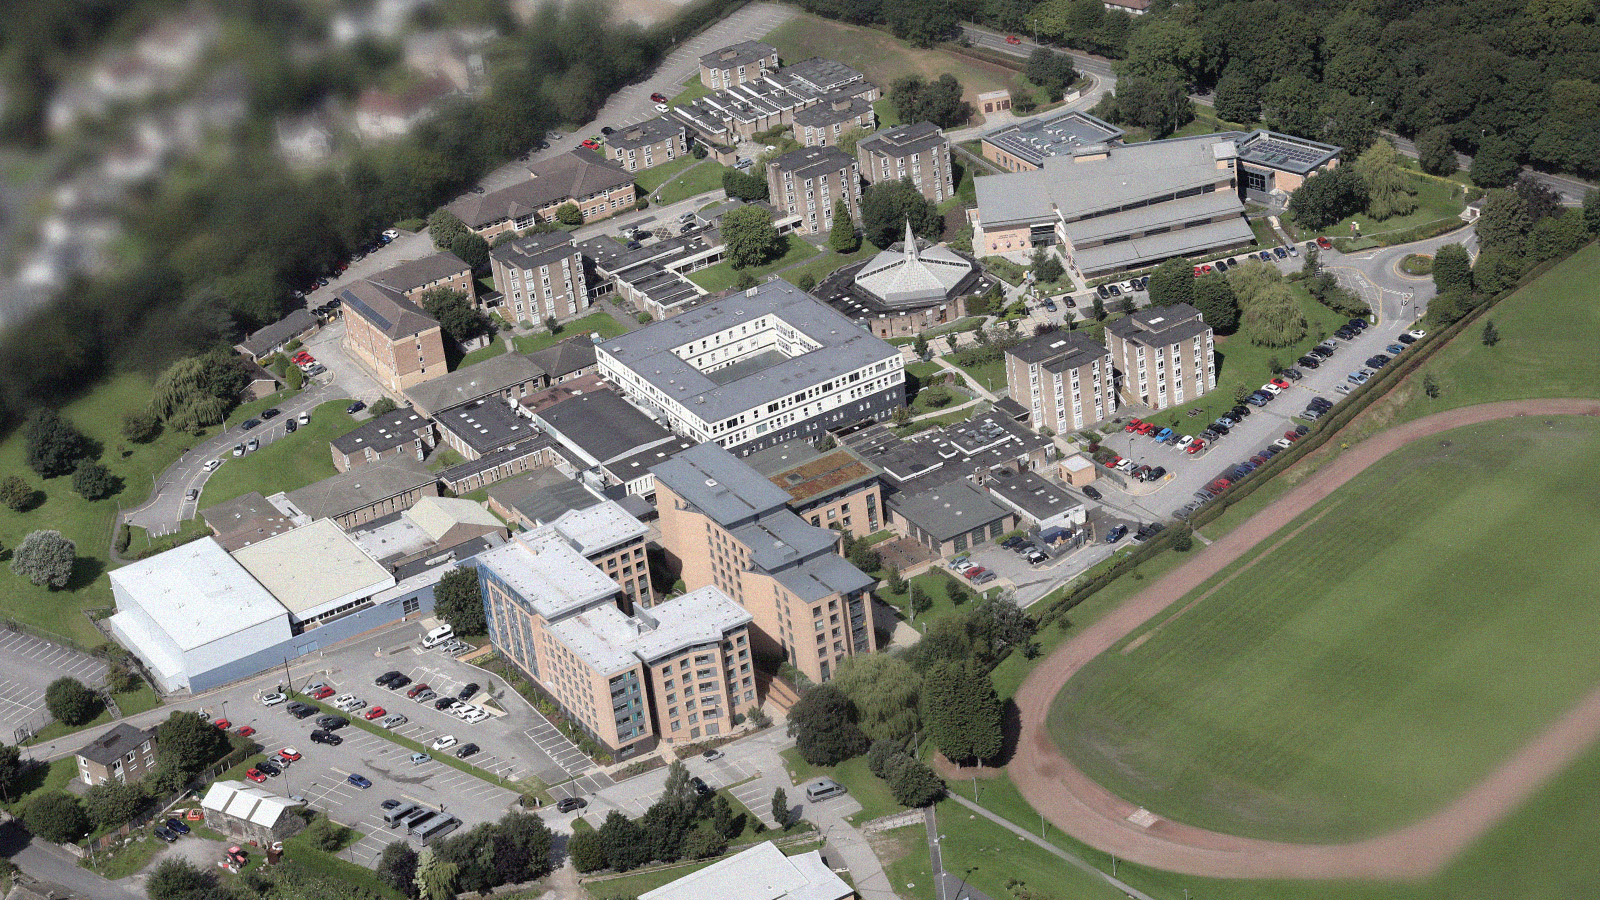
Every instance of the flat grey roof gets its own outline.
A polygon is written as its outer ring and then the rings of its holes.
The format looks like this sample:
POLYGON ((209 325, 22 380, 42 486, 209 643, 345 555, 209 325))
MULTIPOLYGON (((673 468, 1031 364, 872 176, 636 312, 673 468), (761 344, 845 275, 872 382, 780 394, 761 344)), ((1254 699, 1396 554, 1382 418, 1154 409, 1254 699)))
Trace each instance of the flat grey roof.
POLYGON ((487 489, 487 496, 500 505, 514 509, 529 521, 539 524, 551 522, 568 511, 587 508, 602 500, 582 483, 552 468, 533 471, 491 484, 487 489))
POLYGON ((843 91, 823 97, 815 104, 794 114, 795 125, 817 127, 852 120, 871 111, 873 105, 864 99, 847 91, 843 91))
POLYGON ((785 507, 789 499, 788 493, 775 485, 757 471, 715 443, 709 442, 683 450, 671 460, 652 468, 658 483, 665 485, 724 527, 728 528, 767 512, 785 507))
POLYGON ((286 494, 288 502, 311 519, 332 518, 435 482, 438 477, 415 460, 405 456, 388 458, 364 467, 339 474, 286 494))
POLYGON ((733 68, 756 62, 776 56, 778 51, 771 45, 757 40, 746 40, 700 56, 700 64, 708 68, 733 68))
POLYGON ((503 354, 416 385, 405 391, 406 396, 417 407, 434 416, 452 407, 467 403, 527 381, 536 381, 544 377, 545 372, 539 365, 523 354, 512 352, 503 354))
POLYGON ((1079 332, 1058 331, 1045 333, 1016 346, 1007 349, 1006 353, 1016 357, 1026 364, 1047 364, 1064 368, 1076 368, 1097 359, 1104 359, 1109 351, 1104 345, 1079 332))
POLYGON ((473 401, 435 414, 439 427, 455 435, 480 455, 505 449, 542 435, 532 421, 519 415, 514 407, 502 397, 494 396, 473 401))
POLYGON ((866 332, 831 307, 781 279, 766 282, 746 292, 704 304, 602 344, 599 350, 705 421, 715 422, 883 360, 898 359, 899 349, 866 332), (721 385, 673 352, 675 348, 768 315, 821 346, 736 381, 721 385))
POLYGON ((880 131, 858 142, 858 152, 863 151, 892 158, 913 155, 948 142, 938 127, 932 123, 927 121, 901 125, 880 131))
POLYGON ((560 440, 577 448, 602 465, 664 441, 673 436, 670 431, 612 391, 608 390, 582 394, 564 400, 537 413, 536 417, 558 435, 560 440))
POLYGON ((1084 274, 1133 268, 1173 257, 1188 256, 1216 249, 1249 244, 1255 236, 1242 215, 1234 219, 1152 235, 1145 235, 1128 240, 1077 251, 1074 255, 1074 262, 1084 274))
POLYGON ((1084 112, 1069 110, 1054 116, 1046 116, 1001 128, 984 135, 981 139, 1035 166, 1043 165, 1044 160, 1055 156, 1068 155, 1082 147, 1113 142, 1125 134, 1124 130, 1084 112))
POLYGON ((332 441, 334 448, 347 455, 369 449, 380 453, 419 439, 418 432, 431 427, 428 420, 409 407, 402 407, 370 420, 332 441))
POLYGON ((570 234, 558 231, 534 234, 504 243, 491 249, 491 256, 506 265, 523 270, 534 269, 572 255, 576 252, 576 247, 570 234))
POLYGON ((987 528, 991 523, 1006 516, 1010 513, 980 490, 961 478, 950 481, 913 493, 894 494, 887 501, 897 515, 901 515, 941 543, 979 528, 987 528))
POLYGON ((750 614, 715 586, 708 585, 638 612, 637 617, 651 627, 638 636, 633 649, 640 659, 650 662, 694 646, 719 642, 730 631, 749 624, 753 619, 750 614))
POLYGON ((767 165, 781 172, 790 172, 797 179, 829 174, 855 166, 855 159, 835 146, 827 145, 801 148, 782 155, 770 161, 767 165))
POLYGON ((673 433, 669 439, 620 458, 615 459, 605 464, 604 468, 620 481, 627 483, 646 476, 654 466, 661 464, 686 449, 693 446, 693 442, 673 433))
POLYGON ((1107 330, 1125 339, 1132 340, 1151 346, 1174 343, 1192 338, 1209 330, 1197 308, 1184 302, 1156 307, 1147 307, 1130 316, 1108 323, 1107 330))
POLYGON ((595 346, 592 340, 586 335, 580 335, 559 342, 549 347, 529 353, 527 357, 536 365, 553 381, 564 378, 572 373, 593 367, 596 361, 595 346))
POLYGON ((997 474, 985 482, 989 490, 1021 510, 1036 521, 1041 521, 1084 505, 1083 501, 1061 486, 1048 481, 1033 471, 1023 471, 1008 475, 997 474))
POLYGON ((535 612, 552 622, 578 611, 606 601, 620 592, 621 588, 549 526, 515 536, 504 545, 477 555, 478 564, 490 570, 515 591, 535 612))

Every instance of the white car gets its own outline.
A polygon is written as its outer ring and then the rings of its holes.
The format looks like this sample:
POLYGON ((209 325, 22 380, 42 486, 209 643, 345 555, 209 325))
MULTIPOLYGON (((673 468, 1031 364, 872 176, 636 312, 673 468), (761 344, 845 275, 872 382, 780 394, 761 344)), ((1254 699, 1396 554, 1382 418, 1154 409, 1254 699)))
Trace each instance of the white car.
POLYGON ((303 426, 310 424, 311 416, 309 412, 302 412, 297 419, 298 423, 303 426))
POLYGON ((1334 389, 1338 394, 1350 394, 1353 388, 1349 383, 1341 383, 1336 385, 1334 389))
POLYGON ((452 713, 459 718, 464 719, 474 711, 479 709, 474 704, 463 703, 450 709, 452 713))
POLYGON ((336 707, 341 707, 345 704, 356 700, 357 696, 352 693, 346 693, 337 697, 332 701, 332 705, 336 707))
POLYGON ((1281 388, 1269 382, 1263 385, 1260 390, 1271 395, 1276 396, 1282 393, 1281 388))
POLYGON ((1288 449, 1292 446, 1292 442, 1284 438, 1279 438, 1273 442, 1273 445, 1282 449, 1288 449))
POLYGON ((203 467, 203 470, 207 472, 213 472, 222 465, 222 459, 213 459, 206 462, 203 467))
POLYGON ((670 109, 669 105, 665 103, 658 103, 654 105, 657 112, 668 112, 670 109))
POLYGON ((951 563, 952 568, 959 573, 963 573, 974 566, 965 556, 951 563))
POLYGON ((1137 289, 1132 280, 1130 280, 1121 284, 1120 289, 1126 294, 1133 294, 1137 289))
POLYGON ((1184 435, 1178 440, 1177 445, 1178 448, 1186 448, 1194 442, 1194 438, 1188 435, 1184 435))
POLYGON ((437 751, 446 749, 455 746, 458 742, 457 738, 452 735, 443 735, 430 744, 430 749, 437 751))
POLYGON ((273 692, 260 697, 260 701, 263 706, 269 707, 286 702, 286 697, 283 693, 273 692))
POLYGON ((483 709, 474 707, 472 710, 462 715, 461 719, 470 724, 474 724, 489 719, 489 714, 483 709))
POLYGON ((400 232, 396 229, 391 228, 384 231, 383 236, 392 240, 399 238, 400 232))
POLYGON ((1419 329, 1410 331, 1406 334, 1413 338, 1419 340, 1425 337, 1428 332, 1419 329))

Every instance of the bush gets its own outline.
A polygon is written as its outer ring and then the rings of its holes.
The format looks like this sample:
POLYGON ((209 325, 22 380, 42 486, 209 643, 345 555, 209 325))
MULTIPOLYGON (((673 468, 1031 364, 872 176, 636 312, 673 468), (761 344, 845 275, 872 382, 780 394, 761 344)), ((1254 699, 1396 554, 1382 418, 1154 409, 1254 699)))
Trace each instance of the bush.
POLYGON ((131 820, 145 803, 144 794, 137 785, 111 780, 89 788, 84 795, 84 803, 89 820, 98 828, 110 828, 119 826, 131 820))
POLYGON ((0 502, 13 511, 22 512, 30 508, 34 500, 34 491, 22 478, 16 475, 9 475, 0 481, 0 502))
POLYGON ((98 714, 102 705, 97 694, 81 682, 71 677, 63 677, 55 680, 47 688, 45 695, 46 707, 55 719, 69 726, 76 726, 88 722, 98 714))
POLYGON ((582 212, 575 204, 568 202, 557 207, 555 214, 558 221, 564 225, 575 227, 583 224, 584 218, 582 212))
POLYGON ((88 831, 88 820, 80 803, 76 798, 64 792, 55 791, 35 795, 23 810, 22 819, 28 830, 47 840, 59 843, 74 842, 88 831))
POLYGON ((156 416, 145 410, 137 410, 125 414, 122 419, 121 428, 121 433, 124 438, 135 443, 143 444, 155 439, 161 432, 161 422, 156 416))
POLYGON ((90 460, 80 464, 73 475, 73 487, 85 500, 97 501, 118 493, 121 488, 120 480, 111 474, 107 468, 98 462, 90 460))
POLYGON ((394 411, 398 408, 397 404, 390 396, 383 396, 368 407, 368 414, 375 417, 384 415, 394 411))
POLYGON ((946 786, 933 770, 920 760, 902 753, 892 767, 887 782, 896 801, 905 807, 916 808, 928 806, 943 797, 946 786))
POLYGON ((308 839, 314 846, 326 852, 335 852, 343 846, 349 833, 349 829, 324 816, 319 816, 305 831, 308 839))
POLYGON ((14 550, 10 568, 13 573, 26 578, 36 586, 48 586, 53 589, 65 588, 69 583, 75 562, 76 544, 55 530, 38 530, 28 534, 14 550))

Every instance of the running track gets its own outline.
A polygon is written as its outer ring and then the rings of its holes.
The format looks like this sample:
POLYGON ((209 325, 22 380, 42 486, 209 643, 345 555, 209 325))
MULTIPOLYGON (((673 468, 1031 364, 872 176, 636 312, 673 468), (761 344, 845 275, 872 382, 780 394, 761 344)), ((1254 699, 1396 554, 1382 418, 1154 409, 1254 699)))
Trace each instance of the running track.
POLYGON ((1353 843, 1312 845, 1244 838, 1161 819, 1144 828, 1128 820, 1138 808, 1091 780, 1060 753, 1047 729, 1051 701, 1079 669, 1281 529, 1363 470, 1410 442, 1456 428, 1510 417, 1570 415, 1600 416, 1600 401, 1572 399, 1501 402, 1448 411, 1394 427, 1348 450, 1272 504, 1056 650, 1033 670, 1014 698, 1022 713, 1018 749, 1007 771, 1023 795, 1054 824, 1077 839, 1124 860, 1184 874, 1222 878, 1263 878, 1415 880, 1432 876, 1600 738, 1600 687, 1485 779, 1439 812, 1391 833, 1353 843))

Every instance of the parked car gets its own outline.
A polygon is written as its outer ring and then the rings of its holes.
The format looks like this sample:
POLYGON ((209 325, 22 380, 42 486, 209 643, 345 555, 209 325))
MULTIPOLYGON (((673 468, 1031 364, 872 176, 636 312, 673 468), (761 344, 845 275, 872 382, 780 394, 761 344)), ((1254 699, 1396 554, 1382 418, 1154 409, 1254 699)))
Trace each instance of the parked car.
POLYGON ((1097 501, 1103 499, 1102 494, 1097 489, 1092 486, 1086 486, 1081 490, 1085 495, 1097 501))
POLYGON ((431 757, 427 753, 419 752, 414 752, 410 757, 411 764, 415 765, 431 761, 431 757))
POLYGON ((222 459, 212 459, 205 463, 203 467, 203 470, 209 473, 214 471, 222 465, 222 459))
POLYGON ((362 789, 367 789, 371 787, 372 783, 365 777, 356 773, 352 773, 347 776, 347 782, 352 785, 362 789))
POLYGON ((325 730, 319 729, 311 731, 310 738, 314 743, 324 744, 330 746, 337 746, 342 743, 342 738, 337 735, 325 730))
POLYGON ((1394 355, 1398 355, 1406 349, 1407 345, 1398 342, 1389 345, 1385 348, 1387 353, 1394 355))
POLYGON ((395 679, 403 677, 402 673, 396 670, 392 670, 382 674, 375 679, 374 684, 377 686, 387 686, 395 679))
POLYGON ((457 739, 452 735, 447 735, 441 736, 433 741, 429 748, 436 751, 447 749, 454 746, 458 743, 457 739))
POLYGON ((1332 243, 1327 237, 1323 236, 1316 237, 1316 244, 1323 250, 1332 249, 1332 243))
POLYGON ((425 689, 413 698, 420 703, 424 703, 435 699, 437 696, 436 692, 430 689, 425 689))
POLYGON ((668 101, 667 95, 659 92, 651 94, 650 98, 653 103, 664 103, 668 101))
POLYGON ((471 682, 464 686, 458 693, 457 698, 464 702, 478 692, 480 688, 479 683, 471 682))
POLYGON ((238 728, 235 733, 243 737, 250 737, 257 731, 251 726, 245 725, 238 728))
POLYGON ((276 765, 269 761, 264 761, 257 764, 257 768, 262 772, 270 776, 275 777, 281 775, 282 770, 276 765))
POLYGON ((423 692, 429 690, 429 686, 426 682, 416 684, 409 689, 405 695, 409 698, 415 698, 423 692))
POLYGON ((355 400, 347 406, 346 410, 347 414, 353 415, 358 412, 366 408, 366 404, 360 400, 355 400))
POLYGON ((383 718, 379 723, 383 727, 389 729, 393 729, 405 724, 408 722, 408 718, 404 714, 394 713, 383 718))
POLYGON ((481 748, 476 743, 469 743, 460 747, 454 754, 458 759, 465 759, 479 752, 481 748))
POLYGON ((322 700, 333 695, 334 691, 330 686, 322 685, 310 691, 309 696, 318 700, 322 700))
POLYGON ((1129 529, 1124 525, 1118 525, 1111 529, 1104 542, 1108 544, 1113 544, 1119 541, 1127 535, 1129 529))
POLYGON ((373 706, 363 716, 366 720, 371 721, 381 718, 387 715, 387 711, 381 706, 373 706))
POLYGON ((398 690, 412 683, 412 678, 401 674, 400 676, 390 681, 387 686, 391 691, 398 690))
POLYGON ((283 693, 277 692, 271 692, 264 695, 260 698, 260 702, 264 707, 269 707, 286 702, 287 698, 283 693))
POLYGON ((577 797, 567 797, 558 801, 557 806, 557 811, 563 813, 572 812, 583 808, 587 806, 587 800, 577 797))

